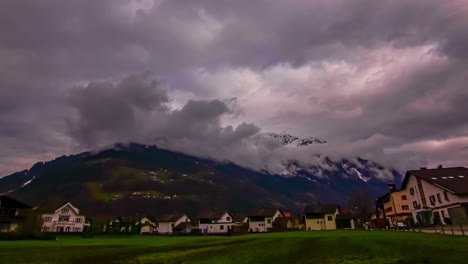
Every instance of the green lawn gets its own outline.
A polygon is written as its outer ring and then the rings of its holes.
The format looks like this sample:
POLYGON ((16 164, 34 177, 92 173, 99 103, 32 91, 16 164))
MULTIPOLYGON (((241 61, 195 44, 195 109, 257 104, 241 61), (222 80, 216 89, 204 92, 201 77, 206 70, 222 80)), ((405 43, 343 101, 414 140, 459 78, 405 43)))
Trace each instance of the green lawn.
POLYGON ((78 238, 80 237, 62 237, 57 241, 0 241, 0 263, 54 263, 139 263, 276 263, 396 263, 400 264, 427 263, 467 263, 468 255, 468 237, 435 235, 431 234, 403 232, 365 231, 317 231, 315 232, 296 232, 257 234, 229 237, 218 236, 214 237, 171 237, 149 236, 78 238))

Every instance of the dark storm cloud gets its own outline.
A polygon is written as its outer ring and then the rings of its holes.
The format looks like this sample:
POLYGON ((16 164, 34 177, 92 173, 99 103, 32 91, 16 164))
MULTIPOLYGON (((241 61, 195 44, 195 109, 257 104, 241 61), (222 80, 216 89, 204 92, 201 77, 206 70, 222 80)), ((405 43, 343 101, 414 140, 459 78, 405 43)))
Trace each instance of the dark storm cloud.
POLYGON ((462 0, 449 1, 429 0, 392 0, 266 1, 191 0, 75 1, 42 0, 38 1, 1 1, 0 6, 0 161, 0 173, 10 172, 29 165, 38 160, 124 140, 151 142, 156 138, 171 136, 178 149, 186 151, 195 148, 204 155, 241 161, 241 152, 258 153, 257 157, 246 155, 253 164, 267 163, 269 150, 257 152, 248 147, 260 128, 304 135, 318 135, 332 142, 324 151, 337 156, 358 151, 386 160, 398 160, 399 151, 412 154, 409 145, 420 150, 418 158, 430 162, 443 162, 443 152, 449 157, 454 142, 463 143, 468 131, 466 112, 468 61, 468 4, 462 0), (441 140, 447 148, 432 149, 413 144, 441 140), (145 74, 130 75, 148 70, 156 73, 166 85, 145 74), (237 98, 235 109, 224 98, 237 98), (231 153, 222 144, 238 149, 231 153), (392 146, 393 156, 383 150, 392 146), (229 126, 230 121, 239 125, 229 126))

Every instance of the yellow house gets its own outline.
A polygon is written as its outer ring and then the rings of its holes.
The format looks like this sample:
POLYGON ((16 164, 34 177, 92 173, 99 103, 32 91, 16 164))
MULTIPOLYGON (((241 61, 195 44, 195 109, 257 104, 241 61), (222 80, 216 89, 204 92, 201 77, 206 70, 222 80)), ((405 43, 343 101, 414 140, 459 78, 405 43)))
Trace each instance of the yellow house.
POLYGON ((334 230, 337 228, 336 223, 336 218, 339 213, 339 207, 336 205, 324 205, 320 206, 308 206, 304 211, 304 218, 306 230, 310 231, 315 230, 334 230))
POLYGON ((400 190, 396 190, 396 186, 393 184, 389 184, 389 188, 390 192, 379 198, 377 202, 380 202, 380 206, 377 206, 383 209, 386 221, 388 225, 393 226, 397 226, 397 223, 401 222, 405 222, 406 218, 411 217, 410 200, 409 202, 407 191, 404 189, 400 190))

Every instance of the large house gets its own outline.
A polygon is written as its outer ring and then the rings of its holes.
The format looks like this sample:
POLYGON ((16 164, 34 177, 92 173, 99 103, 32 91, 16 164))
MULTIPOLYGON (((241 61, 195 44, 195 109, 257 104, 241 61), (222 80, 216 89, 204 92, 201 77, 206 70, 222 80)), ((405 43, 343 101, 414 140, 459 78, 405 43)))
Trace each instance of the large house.
POLYGON ((468 223, 468 169, 463 167, 442 168, 440 165, 437 169, 430 169, 422 168, 419 170, 412 170, 407 172, 402 185, 402 189, 406 190, 414 221, 419 224, 423 225, 438 224, 463 224, 468 223))
POLYGON ((43 214, 42 217, 43 224, 42 229, 43 232, 82 232, 85 226, 90 225, 85 222, 86 220, 84 215, 80 214, 79 210, 70 203, 66 203, 66 204, 59 208, 53 213, 49 214, 43 214))
POLYGON ((192 222, 189 217, 185 214, 168 214, 163 216, 158 219, 157 232, 160 234, 171 234, 174 232, 174 228, 179 225, 187 225, 182 223, 185 223, 192 222))
POLYGON ((391 226, 396 226, 400 223, 404 223, 411 214, 410 201, 409 202, 407 191, 404 189, 397 190, 396 185, 394 184, 389 184, 389 193, 388 193, 377 199, 377 209, 379 213, 379 218, 384 219, 386 225, 391 226))
POLYGON ((273 222, 279 217, 283 217, 283 215, 280 209, 267 209, 263 208, 263 209, 257 211, 249 214, 246 219, 248 223, 248 228, 249 232, 268 232, 272 230, 273 226, 273 222))
POLYGON ((333 204, 327 204, 325 205, 321 205, 309 206, 305 208, 303 218, 306 230, 310 231, 315 230, 324 230, 347 229, 355 229, 355 223, 354 219, 350 213, 346 210, 342 209, 337 205, 333 204))
POLYGON ((339 206, 331 204, 329 205, 323 205, 309 206, 305 208, 304 213, 304 217, 305 227, 307 231, 316 230, 332 230, 336 229, 336 223, 335 221, 336 217, 339 213, 339 206))
POLYGON ((26 220, 27 215, 27 211, 31 209, 31 207, 21 202, 7 196, 0 196, 0 232, 16 232, 23 225, 26 220))
POLYGON ((157 222, 155 219, 148 217, 143 217, 139 220, 138 224, 140 225, 140 234, 149 234, 154 233, 157 229, 157 222))
POLYGON ((202 233, 207 234, 222 234, 229 233, 232 229, 233 224, 234 226, 234 216, 228 211, 222 211, 216 212, 205 213, 198 217, 198 227, 202 233))

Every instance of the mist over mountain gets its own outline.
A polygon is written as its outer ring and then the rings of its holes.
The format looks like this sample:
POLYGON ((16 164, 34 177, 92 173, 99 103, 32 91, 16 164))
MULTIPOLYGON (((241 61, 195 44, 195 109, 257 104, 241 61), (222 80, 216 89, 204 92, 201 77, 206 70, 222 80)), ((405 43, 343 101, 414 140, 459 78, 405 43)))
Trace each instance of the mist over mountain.
MULTIPOLYGON (((152 146, 133 143, 125 144, 120 143, 102 150, 60 157, 48 162, 38 162, 29 169, 15 173, 0 179, 0 193, 11 195, 33 205, 53 208, 66 201, 70 201, 90 215, 132 215, 136 214, 157 215, 169 212, 183 212, 196 213, 203 210, 228 209, 239 212, 261 207, 283 207, 299 212, 307 204, 334 202, 346 205, 348 194, 358 187, 367 190, 372 196, 376 197, 386 190, 386 182, 382 180, 382 171, 389 171, 396 181, 400 180, 401 176, 398 172, 386 169, 373 162, 362 159, 333 161, 326 157, 318 156, 314 157, 315 161, 306 166, 292 158, 281 173, 275 174, 265 170, 254 170, 240 166, 232 162, 201 158, 152 146)), ((288 135, 280 136, 276 135, 267 135, 284 143, 283 138, 294 139, 288 141, 286 145, 293 147, 312 147, 316 144, 325 144, 320 140, 307 146, 296 143, 305 141, 288 135)))

